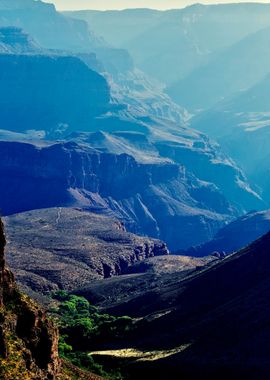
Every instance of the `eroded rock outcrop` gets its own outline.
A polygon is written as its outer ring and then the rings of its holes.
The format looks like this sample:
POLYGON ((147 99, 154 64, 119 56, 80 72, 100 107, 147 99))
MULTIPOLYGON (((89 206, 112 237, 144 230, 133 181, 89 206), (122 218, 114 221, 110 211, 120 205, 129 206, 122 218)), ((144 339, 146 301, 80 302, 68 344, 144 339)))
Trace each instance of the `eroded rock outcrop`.
POLYGON ((12 27, 0 27, 0 54, 18 54, 33 53, 33 52, 37 53, 41 53, 41 50, 37 43, 27 34, 20 28, 10 26, 12 27))
POLYGON ((186 172, 184 168, 172 162, 149 163, 140 163, 131 156, 126 154, 113 154, 100 152, 87 146, 74 143, 55 144, 45 147, 41 147, 30 144, 0 142, 2 158, 0 169, 2 180, 1 197, 0 206, 4 215, 16 213, 33 209, 56 207, 80 207, 98 213, 116 218, 123 222, 129 231, 163 240, 167 243, 170 249, 188 247, 211 238, 230 216, 231 212, 231 206, 223 196, 215 187, 197 180, 195 177, 186 172))
POLYGON ((117 220, 74 208, 51 208, 22 213, 5 218, 8 240, 7 253, 9 262, 17 278, 18 282, 28 294, 37 295, 31 292, 46 294, 54 290, 63 289, 70 291, 87 286, 91 283, 126 273, 129 267, 148 258, 168 255, 169 251, 162 241, 139 236, 126 232, 122 224, 117 220))
POLYGON ((58 357, 58 332, 51 320, 49 320, 43 311, 30 299, 19 292, 16 286, 13 275, 9 269, 5 266, 4 250, 6 242, 2 222, 0 222, 0 378, 4 380, 26 379, 41 380, 58 378, 58 374, 60 367, 60 361, 58 357))
MULTIPOLYGON (((178 163, 158 157, 152 158, 146 145, 144 162, 140 161, 129 154, 114 154, 107 152, 101 147, 97 149, 84 142, 79 144, 72 141, 67 143, 43 144, 31 144, 12 142, 0 142, 1 156, 0 169, 2 184, 0 191, 0 207, 4 215, 41 208, 58 207, 78 207, 102 214, 115 217, 123 222, 128 230, 135 233, 150 236, 165 241, 171 250, 186 248, 210 240, 223 225, 234 216, 239 216, 239 211, 225 197, 219 188, 213 184, 200 180, 178 163)), ((252 192, 238 186, 236 173, 231 176, 238 199, 251 200, 245 204, 255 206, 261 203, 252 192)), ((143 154, 142 150, 138 150, 138 156, 143 154)))

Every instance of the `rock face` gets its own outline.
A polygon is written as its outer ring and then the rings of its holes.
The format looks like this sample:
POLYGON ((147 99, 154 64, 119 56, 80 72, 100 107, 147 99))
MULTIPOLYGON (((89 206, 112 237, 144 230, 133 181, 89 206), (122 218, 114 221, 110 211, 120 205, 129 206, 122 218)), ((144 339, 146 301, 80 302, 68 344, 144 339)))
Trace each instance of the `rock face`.
POLYGON ((28 292, 35 291, 43 294, 58 289, 73 291, 77 288, 84 287, 93 281, 120 275, 127 272, 129 266, 151 257, 168 255, 168 250, 165 244, 161 241, 140 237, 126 232, 122 224, 118 221, 77 209, 68 208, 53 208, 28 212, 11 216, 5 219, 9 244, 7 248, 8 258, 12 269, 16 274, 17 280, 28 292))
POLYGON ((39 50, 41 51, 40 47, 31 39, 29 35, 22 31, 22 29, 14 27, 2 27, 0 30, 0 54, 21 54, 35 52, 36 54, 39 50))
POLYGON ((53 6, 36 1, 1 1, 0 2, 0 25, 10 24, 25 27, 43 47, 33 52, 29 37, 16 28, 5 29, 1 47, 20 46, 22 51, 28 47, 29 52, 22 54, 0 54, 1 81, 0 100, 0 115, 3 127, 0 136, 7 140, 40 139, 37 145, 2 145, 6 161, 2 166, 4 182, 2 204, 4 213, 11 213, 44 207, 77 205, 114 216, 122 220, 130 231, 159 238, 167 242, 171 249, 188 248, 211 239, 224 222, 251 210, 263 208, 260 197, 250 188, 242 171, 203 134, 187 128, 188 114, 180 107, 176 106, 164 92, 162 86, 155 83, 134 67, 132 59, 126 51, 112 49, 103 41, 90 42, 85 22, 81 36, 73 21, 56 12, 53 6), (72 141, 84 146, 57 144, 53 147, 44 139, 72 141), (42 50, 45 47, 67 49, 72 52, 42 50), (70 34, 83 45, 74 47, 70 34), (61 25, 66 32, 66 40, 58 31, 61 25), (79 133, 70 135, 72 131, 87 131, 86 137, 79 133), (52 32, 56 37, 55 46, 49 38, 52 32), (91 52, 93 49, 101 60, 101 65, 91 52), (48 190, 53 187, 55 191, 48 196, 48 190), (93 70, 101 71, 106 78, 93 70), (19 187, 20 191, 15 190, 15 184, 19 187), (33 170, 28 169, 35 162, 33 170), (33 16, 29 25, 29 15, 33 16))
POLYGON ((224 252, 226 254, 234 252, 254 241, 270 231, 270 210, 257 212, 251 212, 243 216, 224 227, 215 235, 214 239, 202 245, 188 249, 182 253, 187 255, 196 256, 205 256, 213 254, 213 253, 217 255, 224 252))
MULTIPOLYGON (((187 112, 171 100, 164 92, 164 86, 149 78, 143 73, 135 68, 133 60, 127 50, 110 45, 101 38, 97 37, 91 30, 85 21, 67 17, 57 12, 53 5, 40 2, 23 0, 19 1, 12 0, 8 2, 0 0, 0 27, 10 29, 13 45, 12 52, 26 53, 26 40, 22 50, 22 34, 26 39, 28 34, 28 52, 33 52, 36 45, 36 54, 43 54, 50 49, 54 49, 49 53, 61 55, 64 51, 77 56, 87 64, 89 68, 106 76, 110 84, 113 99, 116 104, 125 103, 124 108, 133 108, 133 112, 137 115, 144 116, 151 114, 168 118, 177 122, 184 123, 187 116, 187 112), (18 28, 22 28, 25 32, 18 34, 18 28), (15 43, 16 35, 19 41, 15 43)), ((0 32, 0 51, 10 51, 10 41, 2 37, 0 32)), ((29 83, 26 83, 23 87, 28 87, 29 83)), ((37 128, 31 125, 30 129, 37 128)))
MULTIPOLYGON (((261 202, 256 193, 251 190, 240 170, 204 135, 186 128, 184 115, 168 98, 141 73, 135 70, 130 62, 121 67, 118 55, 112 60, 116 62, 110 69, 112 73, 106 75, 113 90, 111 94, 107 81, 90 67, 100 70, 92 54, 78 54, 79 58, 62 53, 43 50, 33 51, 28 37, 18 28, 3 28, 2 44, 8 49, 12 46, 16 54, 0 54, 0 64, 2 76, 0 95, 0 115, 3 122, 2 138, 14 140, 42 138, 56 139, 60 138, 83 144, 83 148, 70 145, 55 145, 55 147, 40 149, 43 143, 47 147, 47 142, 38 143, 39 148, 17 144, 3 146, 7 161, 3 164, 4 178, 9 177, 3 189, 3 197, 9 201, 3 209, 4 213, 11 213, 44 207, 78 205, 114 215, 124 221, 128 229, 141 234, 146 234, 166 241, 172 249, 185 248, 211 239, 224 222, 239 214, 261 206, 261 202), (28 167, 33 158, 37 166, 32 174, 28 167), (86 134, 80 133, 69 135, 74 130, 98 132, 86 134), (22 192, 12 191, 15 182, 21 187, 22 192), (48 197, 46 189, 53 186, 56 190, 48 197), (13 159, 21 161, 17 169, 13 159), (17 54, 18 47, 27 54, 17 54), (172 221, 173 229, 167 223, 168 217, 172 221), (114 105, 109 102, 112 94, 114 105), (55 167, 55 160, 64 160, 58 163, 55 167), (198 232, 194 236, 194 225, 198 232), (19 184, 24 176, 23 186, 19 184), (181 229, 181 235, 174 232, 181 229), (11 203, 10 193, 14 196, 11 203), (144 178, 146 187, 141 182, 144 178), (105 116, 101 114, 110 110, 105 116), (180 126, 172 120, 180 122, 180 126)), ((107 48, 103 52, 103 59, 106 52, 115 55, 114 51, 107 48)))
POLYGON ((0 25, 6 27, 15 26, 21 28, 27 33, 31 35, 43 48, 52 49, 61 49, 77 51, 90 51, 92 47, 96 45, 97 41, 96 36, 89 32, 87 25, 84 21, 68 19, 56 11, 54 5, 45 3, 41 1, 27 0, 0 0, 0 25))
POLYGON ((19 379, 35 379, 39 380, 52 379, 56 379, 58 372, 59 374, 60 364, 58 357, 58 335, 57 330, 41 309, 32 301, 18 291, 14 279, 13 274, 6 268, 4 256, 5 239, 2 221, 0 227, 0 331, 0 376, 2 380, 19 379))
MULTIPOLYGON (((0 165, 0 170, 2 181, 0 206, 5 215, 38 208, 61 206, 76 206, 102 214, 116 217, 123 221, 128 230, 161 239, 167 242, 170 248, 186 248, 210 239, 213 235, 231 216, 237 212, 221 193, 212 185, 197 179, 183 167, 176 163, 164 160, 160 160, 140 163, 128 154, 113 154, 94 149, 87 144, 79 145, 73 142, 55 144, 44 147, 25 143, 0 142, 2 158, 0 165)), ((258 201, 252 193, 239 188, 240 194, 249 196, 252 201, 258 201)))
POLYGON ((7 55, 1 54, 0 59, 1 72, 0 77, 1 82, 0 101, 0 114, 4 129, 19 131, 30 129, 35 129, 51 131, 77 129, 78 125, 83 129, 87 128, 93 117, 99 115, 108 109, 110 97, 109 89, 106 80, 100 75, 89 68, 80 60, 74 57, 37 55, 7 55))

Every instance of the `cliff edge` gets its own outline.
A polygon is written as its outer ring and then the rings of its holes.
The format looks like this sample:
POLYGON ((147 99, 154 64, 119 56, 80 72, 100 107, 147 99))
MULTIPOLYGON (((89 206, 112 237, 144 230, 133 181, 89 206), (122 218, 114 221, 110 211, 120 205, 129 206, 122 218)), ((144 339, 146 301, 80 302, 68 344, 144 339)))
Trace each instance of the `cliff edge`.
POLYGON ((4 380, 29 379, 41 380, 46 379, 57 379, 60 367, 60 361, 58 357, 58 333, 56 328, 52 322, 38 306, 29 298, 18 291, 12 272, 6 267, 4 253, 6 242, 2 220, 0 222, 0 378, 4 380))

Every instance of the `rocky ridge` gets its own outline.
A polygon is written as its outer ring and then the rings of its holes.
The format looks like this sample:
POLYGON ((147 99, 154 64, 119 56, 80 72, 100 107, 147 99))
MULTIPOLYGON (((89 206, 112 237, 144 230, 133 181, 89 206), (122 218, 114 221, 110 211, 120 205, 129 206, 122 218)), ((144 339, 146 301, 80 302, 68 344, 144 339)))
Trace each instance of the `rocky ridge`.
MULTIPOLYGON (((207 267, 181 279, 176 278, 175 282, 149 291, 132 299, 124 300, 114 307, 106 311, 121 315, 124 313, 141 318, 142 322, 129 342, 128 347, 134 347, 137 354, 130 357, 124 355, 120 358, 124 370, 129 374, 131 379, 136 379, 141 376, 152 377, 163 379, 166 375, 170 378, 179 378, 196 379, 202 375, 208 379, 225 378, 267 379, 269 374, 269 312, 270 308, 269 297, 270 288, 269 283, 270 259, 269 261, 270 234, 268 233, 243 249, 232 255, 207 267), (145 352, 157 357, 152 361, 143 358, 145 352)), ((103 353, 104 357, 117 361, 117 354, 128 346, 124 342, 106 353, 106 347, 103 353)))
MULTIPOLYGON (((124 97, 124 108, 132 109, 137 116, 141 115, 146 116, 150 114, 167 118, 184 124, 188 114, 184 109, 174 103, 164 92, 164 86, 153 80, 135 67, 132 57, 126 49, 116 48, 95 34, 85 21, 67 17, 59 13, 52 4, 41 2, 23 0, 19 2, 12 0, 8 3, 0 0, 0 25, 1 29, 9 28, 11 33, 13 28, 13 40, 17 34, 19 28, 23 30, 22 34, 28 34, 28 41, 34 39, 36 48, 36 54, 59 55, 70 55, 77 56, 88 65, 90 69, 97 71, 109 80, 115 105, 122 105, 124 97)), ((33 43, 29 44, 28 52, 34 53, 33 43)), ((21 52, 26 52, 25 45, 21 52)), ((20 51, 13 48, 14 53, 20 51)), ((1 32, 0 34, 0 46, 1 48, 1 32)), ((18 35, 19 40, 23 37, 18 35)), ((4 46, 4 39, 2 45, 4 46)))
POLYGON ((56 329, 52 322, 48 319, 43 311, 30 299, 19 292, 16 286, 13 275, 5 265, 4 250, 6 241, 3 230, 3 225, 1 221, 0 230, 0 354, 1 358, 0 363, 0 376, 2 380, 19 379, 34 379, 39 380, 52 379, 56 379, 60 371, 60 361, 58 357, 58 334, 56 329))
MULTIPOLYGON (((29 143, 0 142, 3 159, 0 164, 0 170, 2 178, 1 197, 0 206, 4 215, 8 215, 19 212, 47 207, 79 207, 97 213, 114 217, 121 220, 129 231, 161 239, 167 243, 170 249, 186 248, 210 239, 221 226, 237 212, 218 189, 209 183, 200 181, 183 167, 176 163, 164 160, 160 162, 138 162, 128 154, 115 154, 103 152, 83 144, 78 144, 74 142, 51 144, 38 143, 34 145, 29 143), (196 237, 193 233, 196 224, 196 237)), ((239 188, 239 195, 243 192, 251 201, 257 204, 258 200, 252 193, 239 188)))
POLYGON ((8 239, 7 254, 12 269, 16 274, 17 280, 24 290, 31 294, 33 292, 43 294, 48 294, 52 291, 62 289, 73 291, 77 288, 88 286, 91 282, 121 275, 127 272, 129 267, 137 262, 141 262, 148 258, 168 255, 169 251, 163 242, 145 237, 140 237, 126 232, 123 226, 119 221, 78 209, 70 208, 54 208, 31 211, 5 218, 8 239))

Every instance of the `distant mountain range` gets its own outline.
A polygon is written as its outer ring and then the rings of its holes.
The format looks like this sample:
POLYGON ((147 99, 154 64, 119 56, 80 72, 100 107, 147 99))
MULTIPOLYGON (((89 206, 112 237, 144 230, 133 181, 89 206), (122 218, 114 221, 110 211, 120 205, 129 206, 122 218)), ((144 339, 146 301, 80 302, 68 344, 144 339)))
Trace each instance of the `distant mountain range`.
POLYGON ((112 46, 128 49, 138 66, 147 73, 159 79, 167 85, 171 85, 192 73, 195 69, 212 61, 221 53, 249 35, 270 26, 270 8, 268 4, 253 4, 230 4, 208 5, 197 4, 183 9, 166 11, 164 12, 145 9, 101 12, 95 11, 88 11, 68 12, 67 14, 73 18, 86 20, 91 28, 99 35, 103 36, 112 46))
MULTIPOLYGON (((143 9, 108 12, 85 11, 60 14, 52 4, 31 0, 0 0, 0 210, 6 225, 7 257, 22 289, 55 312, 58 305, 51 293, 57 290, 62 309, 61 329, 79 332, 85 341, 94 339, 99 352, 92 352, 75 336, 78 352, 74 352, 64 334, 59 346, 73 362, 105 373, 99 363, 109 366, 117 378, 132 379, 268 379, 270 371, 270 231, 270 178, 269 174, 270 78, 270 4, 196 5, 182 9, 163 12, 143 9), (114 327, 126 322, 119 330, 114 327)), ((62 367, 68 374, 61 374, 57 330, 39 307, 17 290, 12 273, 6 267, 4 254, 5 238, 0 220, 0 378, 68 378, 102 379, 80 371, 74 377, 68 364, 62 367)))
POLYGON ((2 11, 0 1, 0 26, 2 12, 4 21, 15 25, 0 29, 2 80, 0 95, 0 115, 3 122, 1 131, 3 162, 1 169, 3 184, 1 192, 1 208, 4 215, 38 208, 76 205, 120 218, 131 231, 163 239, 171 249, 182 249, 211 240, 219 228, 244 212, 265 207, 263 201, 249 185, 243 173, 230 158, 225 156, 217 145, 202 134, 188 128, 188 114, 183 108, 176 106, 160 87, 135 68, 126 51, 112 48, 97 37, 94 44, 89 36, 84 21, 84 45, 72 50, 71 41, 67 38, 66 44, 59 42, 58 48, 43 39, 47 27, 54 28, 54 35, 62 24, 77 36, 77 26, 66 17, 57 13, 54 8, 39 2, 30 7, 30 12, 36 15, 31 24, 33 39, 17 26, 23 26, 28 30, 28 10, 31 3, 16 2, 17 18, 10 12, 13 3, 2 3, 2 11), (53 25, 45 23, 47 16, 52 21, 52 14, 55 21, 53 25), (39 19, 43 22, 43 36, 40 31, 39 19))
POLYGON ((226 49, 220 52, 206 64, 201 66, 188 75, 187 77, 172 85, 168 91, 174 100, 191 110, 209 109, 212 106, 238 92, 243 91, 255 85, 269 74, 270 54, 270 27, 266 28, 249 35, 226 49), (263 59, 258 59, 258 57, 263 57, 263 59))
POLYGON ((269 97, 270 75, 268 75, 252 87, 244 91, 239 92, 230 98, 219 103, 208 111, 204 112, 193 119, 192 126, 206 133, 218 141, 226 153, 230 155, 243 169, 251 181, 257 185, 257 189, 268 203, 269 199, 269 163, 270 165, 269 146, 269 97))
MULTIPOLYGON (((90 29, 85 21, 66 17, 59 13, 52 4, 48 4, 40 1, 29 0, 12 0, 9 2, 2 0, 0 2, 0 27, 8 27, 13 26, 21 29, 30 35, 37 45, 48 51, 47 54, 62 54, 77 55, 91 68, 106 76, 111 83, 111 90, 113 94, 113 99, 117 104, 123 100, 123 94, 125 97, 125 108, 131 103, 132 108, 136 114, 145 115, 152 113, 157 116, 164 116, 181 123, 185 121, 187 112, 179 106, 175 104, 163 90, 164 87, 149 78, 139 70, 135 68, 132 58, 126 49, 113 47, 102 38, 97 35, 90 29)), ((30 45, 29 50, 33 51, 30 45)))
POLYGON ((249 4, 194 5, 180 10, 158 11, 144 9, 100 12, 96 11, 82 11, 65 13, 70 17, 87 21, 90 28, 116 47, 128 49, 136 65, 167 86, 167 92, 174 101, 188 110, 190 115, 185 124, 205 133, 217 141, 228 156, 232 158, 241 167, 256 190, 268 205, 269 201, 269 156, 268 151, 269 103, 269 47, 270 9, 269 4, 249 4), (129 25, 139 26, 133 28, 129 25))
MULTIPOLYGON (((0 96, 0 117, 3 122, 0 133, 3 155, 7 158, 1 167, 3 182, 1 207, 4 215, 44 207, 69 206, 77 205, 120 218, 131 231, 162 239, 174 250, 186 248, 209 241, 224 224, 249 211, 266 207, 264 200, 249 184, 244 173, 228 156, 224 155, 217 144, 205 135, 189 128, 190 116, 185 109, 175 104, 164 92, 164 88, 137 69, 129 53, 122 48, 112 47, 95 32, 90 31, 85 21, 73 20, 57 12, 53 6, 41 2, 13 1, 0 1, 0 63, 2 78, 0 96), (57 37, 55 41, 50 40, 50 33, 57 37), (48 196, 51 185, 56 189, 48 196), (20 190, 15 192, 15 182, 20 190), (32 34, 27 34, 21 27, 32 34)), ((201 9, 209 12, 213 8, 190 7, 185 12, 201 9)), ((146 11, 148 16, 155 17, 161 13, 146 11)), ((178 14, 164 12, 165 17, 178 14)))

